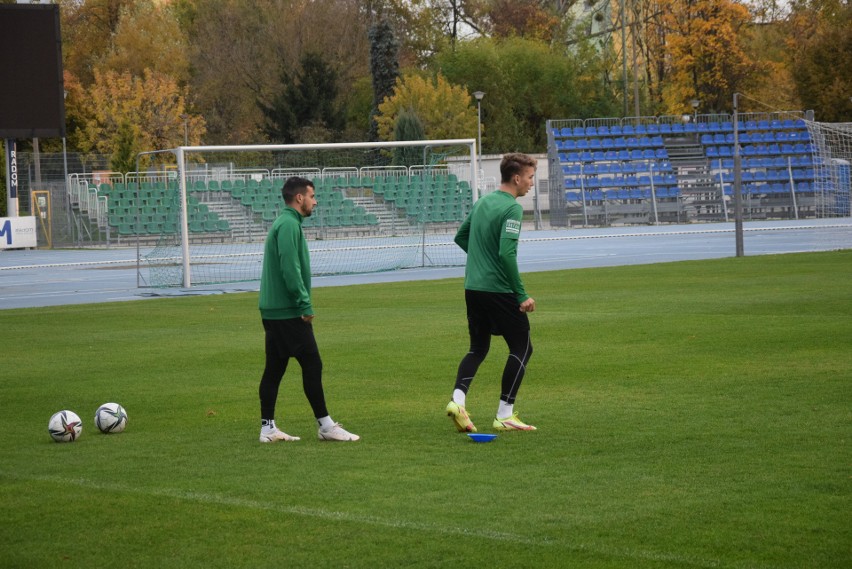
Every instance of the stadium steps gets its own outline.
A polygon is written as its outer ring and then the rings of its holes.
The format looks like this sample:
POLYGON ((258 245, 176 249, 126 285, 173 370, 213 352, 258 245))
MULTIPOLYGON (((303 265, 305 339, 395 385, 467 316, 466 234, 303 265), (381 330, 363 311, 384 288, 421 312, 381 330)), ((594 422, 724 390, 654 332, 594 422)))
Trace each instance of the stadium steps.
POLYGON ((710 171, 710 166, 699 137, 695 135, 664 137, 664 142, 673 170, 676 175, 684 209, 690 217, 700 220, 705 219, 717 219, 723 214, 718 182, 710 171))
POLYGON ((220 218, 227 220, 230 226, 232 236, 248 242, 261 241, 266 238, 263 231, 258 231, 247 214, 246 208, 236 201, 230 198, 230 194, 223 193, 219 196, 215 196, 207 203, 209 210, 218 214, 220 218))

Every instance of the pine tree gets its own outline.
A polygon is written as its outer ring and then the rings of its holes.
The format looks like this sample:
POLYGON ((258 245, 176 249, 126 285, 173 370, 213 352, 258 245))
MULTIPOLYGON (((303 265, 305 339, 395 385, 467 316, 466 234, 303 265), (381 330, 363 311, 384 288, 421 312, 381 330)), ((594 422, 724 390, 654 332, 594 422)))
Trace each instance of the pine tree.
MULTIPOLYGON (((422 140, 426 137, 422 122, 416 112, 412 109, 408 108, 401 111, 398 116, 394 126, 394 140, 399 141, 422 140)), ((422 149, 410 147, 399 147, 394 150, 393 165, 400 165, 409 166, 423 163, 422 149)))
POLYGON ((344 115, 337 106, 338 86, 338 74, 319 54, 307 53, 302 57, 300 68, 293 76, 286 69, 282 73, 283 89, 273 100, 271 105, 258 103, 266 119, 264 131, 272 142, 290 144, 299 142, 300 134, 307 129, 314 131, 325 129, 333 134, 338 132, 344 127, 344 115))
POLYGON ((371 141, 378 140, 378 129, 375 117, 379 112, 378 107, 387 97, 391 96, 399 74, 398 52, 399 46, 392 29, 387 21, 383 20, 370 28, 369 35, 371 46, 371 59, 370 63, 374 96, 371 114, 369 137, 371 141))

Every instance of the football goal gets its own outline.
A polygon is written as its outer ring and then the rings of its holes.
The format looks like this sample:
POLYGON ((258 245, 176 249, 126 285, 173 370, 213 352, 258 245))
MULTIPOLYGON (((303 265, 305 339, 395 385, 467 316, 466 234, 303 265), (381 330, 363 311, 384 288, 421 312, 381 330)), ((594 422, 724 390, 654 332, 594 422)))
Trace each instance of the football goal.
POLYGON ((826 123, 806 121, 807 126, 814 150, 814 192, 817 217, 850 217, 850 166, 852 162, 852 123, 826 123))
POLYGON ((464 254, 453 242, 453 235, 477 198, 478 176, 474 139, 444 140, 326 144, 182 147, 139 154, 139 158, 149 163, 145 171, 128 175, 120 196, 113 196, 119 212, 126 217, 127 233, 136 236, 139 286, 180 287, 259 280, 265 237, 284 204, 280 191, 285 180, 294 175, 313 180, 318 204, 312 215, 302 225, 310 246, 314 275, 352 274, 431 266, 463 266, 464 254))

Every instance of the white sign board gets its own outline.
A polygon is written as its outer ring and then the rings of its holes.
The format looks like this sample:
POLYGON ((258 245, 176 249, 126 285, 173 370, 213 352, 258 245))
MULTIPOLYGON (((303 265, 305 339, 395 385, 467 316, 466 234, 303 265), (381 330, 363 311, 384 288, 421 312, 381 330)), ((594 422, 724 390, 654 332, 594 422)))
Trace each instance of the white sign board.
POLYGON ((33 248, 37 247, 36 219, 33 215, 26 217, 0 218, 0 249, 8 249, 33 248))

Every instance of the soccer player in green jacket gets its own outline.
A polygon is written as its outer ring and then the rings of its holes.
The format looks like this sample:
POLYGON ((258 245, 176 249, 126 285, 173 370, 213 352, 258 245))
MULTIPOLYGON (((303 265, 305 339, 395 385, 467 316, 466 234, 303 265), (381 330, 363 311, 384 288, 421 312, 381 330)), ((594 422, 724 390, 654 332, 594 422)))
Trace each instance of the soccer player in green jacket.
POLYGON ((464 286, 470 344, 470 349, 460 362, 451 401, 445 409, 460 432, 477 432, 465 408, 466 396, 477 370, 489 351, 492 334, 503 336, 510 351, 502 376, 500 400, 492 428, 502 431, 528 431, 536 428, 521 421, 513 407, 532 351, 528 313, 535 311, 535 301, 526 292, 517 266, 517 250, 523 211, 516 199, 525 195, 533 186, 537 161, 528 155, 513 153, 504 155, 500 165, 501 183, 499 190, 480 198, 457 232, 454 240, 467 254, 464 286))
POLYGON ((295 358, 301 366, 304 391, 318 423, 318 439, 334 441, 357 441, 361 437, 347 431, 330 417, 326 407, 322 382, 322 363, 312 327, 314 315, 311 299, 311 275, 309 251, 301 225, 304 218, 309 217, 317 204, 313 183, 306 178, 292 177, 285 181, 281 190, 285 205, 283 212, 273 223, 265 243, 259 299, 259 307, 265 332, 265 367, 259 388, 261 419, 260 443, 300 440, 278 429, 275 423, 275 409, 280 384, 291 357, 295 358))

